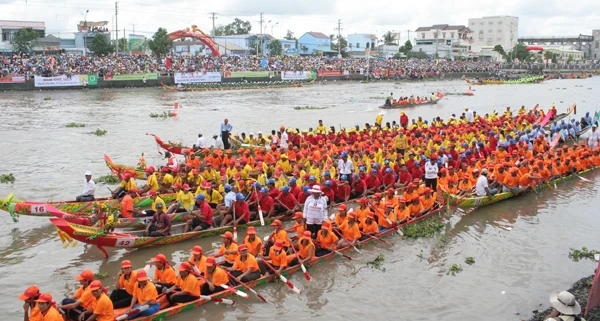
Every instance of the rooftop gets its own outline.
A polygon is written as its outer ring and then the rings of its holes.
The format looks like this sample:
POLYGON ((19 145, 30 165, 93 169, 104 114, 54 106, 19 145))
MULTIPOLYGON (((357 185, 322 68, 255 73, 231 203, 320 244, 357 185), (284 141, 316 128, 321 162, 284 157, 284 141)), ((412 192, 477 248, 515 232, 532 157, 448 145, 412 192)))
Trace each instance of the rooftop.
POLYGON ((45 22, 35 21, 26 21, 4 20, 0 20, 0 28, 23 28, 30 27, 36 29, 45 29, 45 22))
POLYGON ((438 24, 430 27, 420 27, 415 31, 417 32, 421 31, 440 30, 455 30, 460 31, 464 29, 468 29, 466 26, 462 25, 454 25, 454 26, 446 24, 438 24))
POLYGON ((307 33, 316 38, 323 38, 328 39, 330 38, 326 35, 320 32, 314 32, 310 31, 312 32, 307 32, 307 33))

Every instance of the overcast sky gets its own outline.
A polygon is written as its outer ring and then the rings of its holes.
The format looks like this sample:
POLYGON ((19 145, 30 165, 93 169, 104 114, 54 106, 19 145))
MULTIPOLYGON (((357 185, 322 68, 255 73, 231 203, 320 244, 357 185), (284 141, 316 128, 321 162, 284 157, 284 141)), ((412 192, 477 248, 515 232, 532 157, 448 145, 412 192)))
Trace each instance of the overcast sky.
MULTIPOLYGON (((368 1, 348 0, 265 0, 259 1, 237 0, 198 1, 160 0, 121 0, 119 4, 118 24, 120 38, 125 27, 127 34, 131 34, 135 24, 136 34, 151 36, 158 27, 164 27, 171 32, 194 24, 209 34, 212 28, 209 12, 217 12, 216 25, 225 25, 237 17, 252 22, 252 32, 259 32, 259 13, 264 12, 265 24, 270 20, 265 33, 271 33, 271 25, 275 37, 282 38, 289 28, 298 38, 306 31, 318 31, 328 35, 336 32, 337 20, 342 19, 342 35, 346 37, 350 33, 373 33, 379 36, 389 30, 400 31, 403 43, 407 38, 407 30, 413 31, 419 27, 440 24, 467 25, 469 18, 497 15, 519 16, 519 37, 547 35, 563 36, 584 34, 591 35, 592 29, 600 29, 600 1, 596 0, 499 0, 478 1, 466 0, 443 1, 423 0, 407 3, 394 0, 372 0, 368 1)), ((105 0, 86 1, 64 0, 0 0, 0 20, 26 20, 45 21, 47 33, 64 35, 76 31, 77 22, 84 19, 84 11, 89 10, 87 21, 109 21, 110 28, 115 29, 112 23, 115 12, 115 1, 105 0)))

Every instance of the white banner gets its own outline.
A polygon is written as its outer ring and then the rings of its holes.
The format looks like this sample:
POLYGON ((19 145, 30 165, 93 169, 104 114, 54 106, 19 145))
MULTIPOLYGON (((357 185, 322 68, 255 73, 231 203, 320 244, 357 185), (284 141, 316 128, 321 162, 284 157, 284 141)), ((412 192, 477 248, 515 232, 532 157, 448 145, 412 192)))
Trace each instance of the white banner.
POLYGON ((198 83, 217 82, 222 82, 222 77, 220 72, 209 72, 205 73, 201 72, 195 72, 193 73, 175 73, 174 79, 176 84, 183 83, 198 83))
POLYGON ((309 72, 303 71, 285 71, 281 73, 281 79, 284 80, 304 80, 309 78, 309 72))
POLYGON ((81 86, 79 75, 73 75, 69 76, 65 75, 49 77, 34 76, 34 80, 35 87, 53 87, 74 86, 81 86))

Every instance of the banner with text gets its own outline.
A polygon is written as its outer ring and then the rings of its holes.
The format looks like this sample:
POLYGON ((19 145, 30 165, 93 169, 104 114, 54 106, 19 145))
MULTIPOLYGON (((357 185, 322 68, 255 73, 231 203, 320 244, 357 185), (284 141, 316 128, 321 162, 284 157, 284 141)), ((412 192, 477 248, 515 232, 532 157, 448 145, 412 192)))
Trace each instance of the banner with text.
POLYGON ((284 80, 304 80, 309 79, 311 74, 310 72, 302 71, 283 71, 281 74, 281 79, 284 80))
POLYGON ((145 78, 148 80, 157 80, 158 78, 158 73, 142 73, 140 74, 132 74, 110 75, 106 75, 104 76, 104 80, 109 81, 119 81, 138 80, 143 80, 141 79, 145 78))
POLYGON ((241 77, 250 78, 256 78, 269 77, 269 72, 267 71, 242 71, 236 72, 226 71, 224 74, 225 78, 243 78, 241 77))
POLYGON ((205 73, 201 72, 194 72, 192 73, 175 73, 174 77, 175 83, 179 84, 180 83, 199 83, 218 82, 222 82, 221 72, 209 72, 205 73))
POLYGON ((318 76, 321 77, 334 77, 345 76, 349 76, 349 71, 347 70, 342 71, 344 72, 337 70, 318 70, 318 76))
POLYGON ((0 76, 0 83, 25 83, 25 76, 0 76))
POLYGON ((35 87, 55 87, 78 86, 83 86, 85 82, 88 85, 97 85, 97 75, 93 74, 88 75, 63 75, 51 77, 47 77, 35 76, 34 81, 35 87))

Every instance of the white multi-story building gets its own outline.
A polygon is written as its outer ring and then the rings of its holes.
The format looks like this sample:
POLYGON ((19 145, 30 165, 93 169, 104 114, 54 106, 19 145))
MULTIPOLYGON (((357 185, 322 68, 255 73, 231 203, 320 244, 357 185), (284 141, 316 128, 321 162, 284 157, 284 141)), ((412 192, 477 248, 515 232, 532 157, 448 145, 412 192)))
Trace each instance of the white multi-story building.
POLYGON ((468 57, 471 49, 472 37, 472 31, 467 27, 463 25, 455 25, 440 24, 429 27, 419 27, 416 31, 415 45, 412 52, 419 51, 426 51, 429 56, 431 51, 439 57, 453 58, 462 57, 468 57))
POLYGON ((45 22, 29 21, 22 21, 4 20, 0 20, 0 52, 12 52, 12 45, 11 43, 14 37, 14 34, 19 30, 23 28, 31 28, 40 34, 40 38, 45 37, 45 22))
POLYGON ((493 47, 500 44, 507 53, 517 44, 518 36, 518 17, 510 16, 488 16, 490 17, 476 18, 470 18, 468 24, 469 28, 473 31, 472 35, 473 41, 471 49, 475 54, 481 52, 482 47, 493 47))

